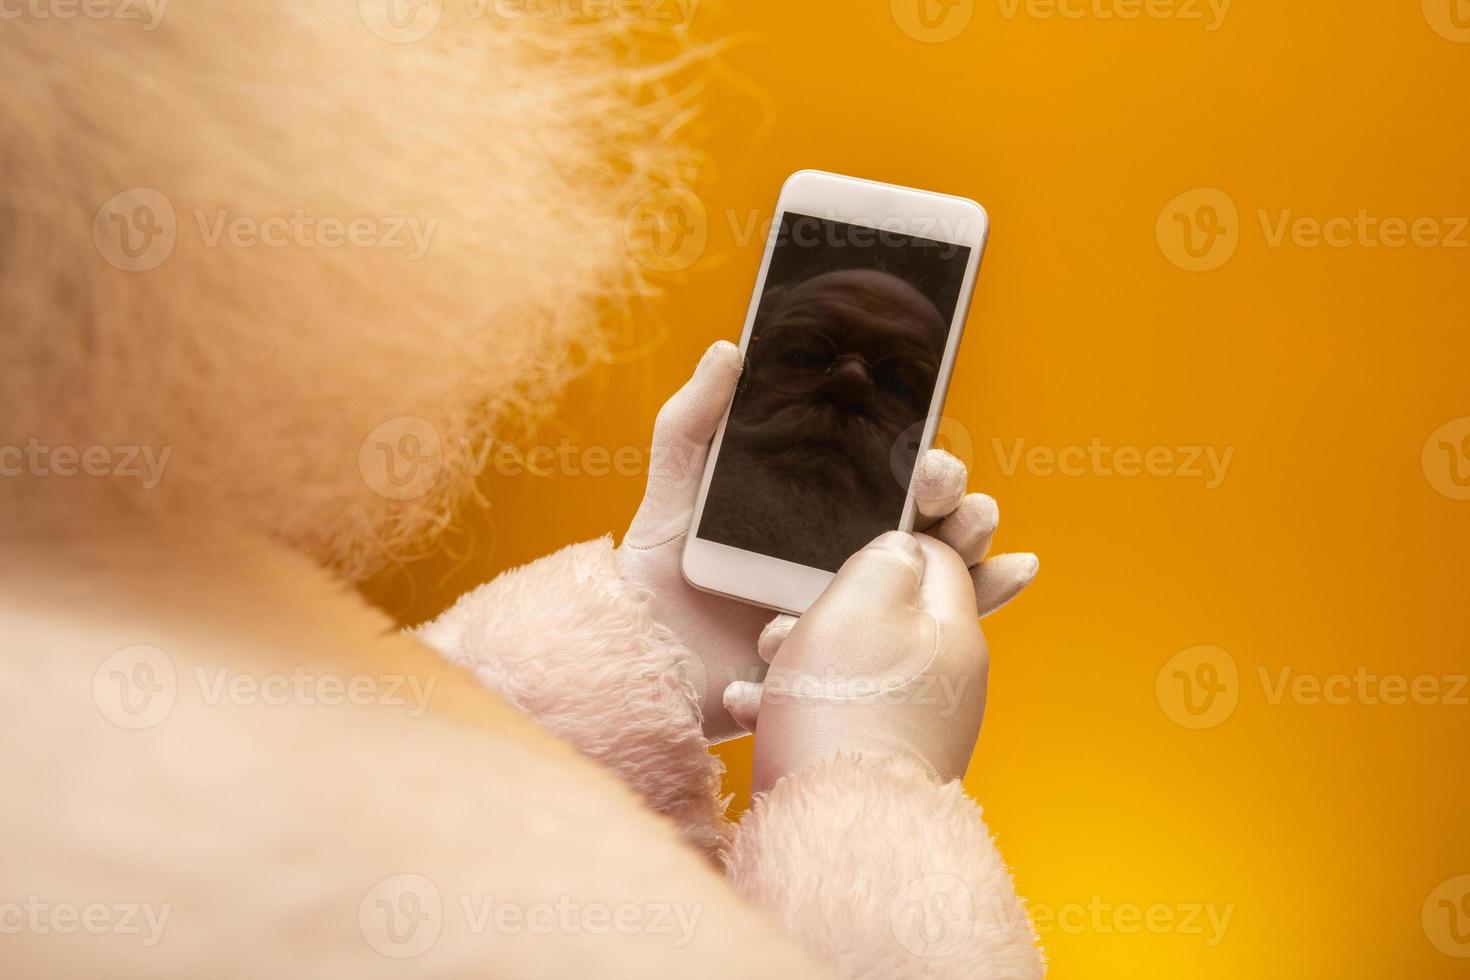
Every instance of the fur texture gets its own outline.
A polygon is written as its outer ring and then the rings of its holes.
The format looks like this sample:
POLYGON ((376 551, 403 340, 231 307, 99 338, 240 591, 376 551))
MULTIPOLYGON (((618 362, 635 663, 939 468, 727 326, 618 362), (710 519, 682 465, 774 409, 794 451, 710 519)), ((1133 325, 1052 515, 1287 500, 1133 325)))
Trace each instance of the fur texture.
MULTIPOLYGON (((1035 980, 1045 973, 1033 929, 979 810, 956 781, 942 783, 918 762, 903 758, 838 756, 779 781, 769 793, 758 796, 723 853, 732 882, 747 899, 773 913, 820 958, 848 977, 869 980, 937 977, 970 980, 1035 980)), ((709 851, 724 846, 732 828, 722 820, 726 802, 718 799, 720 768, 701 733, 697 696, 686 673, 688 653, 650 615, 648 597, 632 590, 619 575, 608 540, 576 545, 507 573, 467 594, 442 616, 414 631, 418 638, 473 674, 550 731, 619 776, 656 810, 677 820, 686 839, 709 851)))
MULTIPOLYGON (((742 901, 624 789, 454 669, 445 672, 428 713, 412 719, 391 705, 210 701, 197 673, 438 676, 444 664, 341 586, 450 518, 486 436, 534 415, 593 350, 600 306, 640 287, 622 235, 630 206, 680 165, 678 100, 664 99, 663 70, 630 70, 621 30, 493 16, 493 5, 437 3, 438 25, 411 43, 385 41, 361 15, 375 2, 195 1, 168 5, 154 30, 113 18, 24 16, 4 23, 0 44, 0 445, 169 451, 161 481, 1 479, 0 690, 15 737, 0 739, 0 839, 0 877, 20 896, 149 900, 178 906, 169 940, 148 951, 122 935, 66 945, 24 933, 6 963, 20 974, 61 977, 286 976, 820 976, 793 940, 742 901), (676 903, 705 915, 687 946, 658 935, 484 935, 457 918, 463 899, 487 896, 515 903, 676 903), (431 879, 445 899, 445 934, 417 959, 375 952, 363 918, 375 913, 374 888, 407 873, 431 879), (161 651, 177 671, 178 702, 155 728, 127 731, 98 711, 109 658, 140 645, 161 651), (386 496, 363 470, 362 454, 382 422, 420 418, 432 433, 433 480, 411 497, 386 496), (321 230, 262 245, 260 232, 297 216, 384 232, 398 219, 433 227, 422 249, 324 245, 321 230), (104 244, 113 220, 172 229, 171 253, 134 271, 104 244), (158 195, 146 214, 133 205, 140 188, 158 195)), ((485 586, 420 634, 551 730, 615 772, 705 848, 721 839, 718 766, 706 753, 681 650, 616 574, 606 541, 570 550, 485 586)), ((975 899, 1015 897, 974 810, 955 788, 929 785, 899 765, 846 772, 842 764, 784 782, 748 819, 730 861, 737 883, 855 976, 921 976, 873 933, 896 875, 930 867, 961 875, 975 899), (830 919, 814 918, 785 895, 816 894, 830 919)), ((1030 976, 1027 943, 978 930, 944 976, 1030 976)))
POLYGON ((741 825, 726 861, 735 887, 751 901, 776 913, 817 955, 847 977, 880 980, 939 977, 973 980, 1035 980, 1045 974, 1035 935, 1008 872, 984 825, 979 807, 966 796, 957 780, 941 784, 918 763, 895 757, 864 758, 843 755, 781 780, 770 792, 758 797, 741 825))
POLYGON ((778 977, 816 980, 833 977, 775 923, 746 902, 631 791, 392 624, 321 568, 277 543, 153 526, 107 531, 89 525, 71 539, 11 533, 0 544, 0 751, 0 901, 7 907, 0 976, 41 980, 324 980, 524 980, 778 977), (173 679, 152 727, 122 727, 116 701, 97 700, 98 690, 117 691, 114 653, 140 643, 168 658, 148 680, 173 679), (14 908, 33 899, 57 910, 134 902, 168 918, 150 946, 142 912, 97 935, 45 913, 38 927, 14 908), (296 673, 337 684, 305 699, 228 694, 234 682, 296 673), (430 692, 422 715, 402 701, 407 676, 430 692), (372 680, 376 696, 342 698, 355 678, 372 680), (631 909, 635 928, 616 924, 631 909))
MULTIPOLYGON (((684 107, 666 96, 666 69, 638 68, 636 22, 578 25, 542 18, 497 16, 495 5, 446 3, 427 37, 395 44, 372 31, 374 2, 200 1, 167 5, 154 30, 117 18, 19 16, 5 22, 0 41, 7 78, 0 95, 0 446, 144 447, 171 452, 162 482, 143 493, 136 480, 69 481, 157 514, 193 509, 275 537, 356 578, 446 521, 473 481, 476 452, 493 433, 533 417, 596 350, 599 314, 640 282, 624 238, 624 219, 636 198, 669 179, 684 157, 673 131, 684 107), (409 500, 383 497, 360 470, 360 451, 378 425, 400 417, 422 418, 432 428, 437 479, 409 500), (115 218, 103 204, 134 187, 157 190, 168 202, 141 218, 177 234, 172 253, 153 269, 125 272, 94 239, 94 220, 106 234, 137 217, 130 201, 115 218), (369 246, 325 246, 322 229, 277 232, 278 247, 234 235, 229 223, 241 218, 256 229, 299 213, 312 221, 367 222, 369 246), (421 256, 388 244, 400 219, 428 231, 421 256)), ((73 503, 56 501, 60 480, 0 480, 8 511, 63 524, 73 503)))
POLYGON ((725 843, 724 800, 719 799, 721 764, 702 735, 697 696, 688 673, 689 652, 653 620, 647 595, 631 590, 616 570, 609 538, 573 546, 505 574, 467 594, 440 617, 414 631, 421 640, 454 663, 462 665, 549 731, 623 779, 656 811, 676 820, 686 840, 711 853, 725 843))

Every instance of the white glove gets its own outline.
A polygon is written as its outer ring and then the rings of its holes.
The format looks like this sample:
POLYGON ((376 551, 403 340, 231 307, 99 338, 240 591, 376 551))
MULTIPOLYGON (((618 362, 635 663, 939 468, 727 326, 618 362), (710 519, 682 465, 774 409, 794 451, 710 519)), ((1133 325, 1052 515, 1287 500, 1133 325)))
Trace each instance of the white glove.
MULTIPOLYGON (((742 725, 727 709, 724 691, 738 681, 736 706, 748 708, 741 719, 752 729, 759 688, 766 664, 758 654, 757 641, 771 616, 769 610, 699 591, 683 580, 681 557, 711 441, 731 401, 743 366, 737 346, 721 340, 707 350, 691 378, 660 410, 654 429, 647 486, 644 498, 615 556, 625 580, 651 593, 653 617, 691 651, 690 681, 699 695, 705 736, 714 742, 742 734, 742 725)), ((972 565, 973 597, 982 617, 1012 599, 1037 573, 1036 557, 1028 554, 1001 555, 982 564, 999 516, 994 500, 982 494, 964 495, 968 474, 961 461, 941 450, 930 450, 915 467, 914 492, 922 524, 944 517, 930 532, 958 551, 972 565)))
POLYGON ((896 755, 917 759, 944 781, 963 777, 978 736, 986 697, 987 647, 974 611, 972 580, 959 554, 930 536, 887 532, 849 559, 817 602, 792 628, 789 617, 779 617, 761 641, 762 652, 774 656, 763 686, 755 745, 752 792, 762 792, 810 763, 842 752, 867 756, 896 755))

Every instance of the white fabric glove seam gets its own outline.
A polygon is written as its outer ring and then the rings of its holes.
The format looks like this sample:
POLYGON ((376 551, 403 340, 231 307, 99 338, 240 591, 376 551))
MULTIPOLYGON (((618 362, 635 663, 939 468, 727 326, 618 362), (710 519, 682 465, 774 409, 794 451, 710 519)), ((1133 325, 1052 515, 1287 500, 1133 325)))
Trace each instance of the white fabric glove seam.
MULTIPOLYGON (((932 613, 923 612, 934 623, 934 640, 929 657, 917 670, 899 684, 874 694, 847 696, 832 694, 811 695, 796 693, 778 695, 788 701, 808 704, 838 701, 848 703, 863 703, 889 697, 895 692, 900 692, 914 684, 925 675, 938 658, 941 647, 940 640, 942 625, 932 613)), ((800 676, 812 676, 807 673, 800 676)))
POLYGON ((660 548, 684 538, 689 534, 687 528, 671 537, 653 544, 644 545, 632 544, 625 539, 622 543, 620 547, 627 548, 632 551, 647 552, 660 548))

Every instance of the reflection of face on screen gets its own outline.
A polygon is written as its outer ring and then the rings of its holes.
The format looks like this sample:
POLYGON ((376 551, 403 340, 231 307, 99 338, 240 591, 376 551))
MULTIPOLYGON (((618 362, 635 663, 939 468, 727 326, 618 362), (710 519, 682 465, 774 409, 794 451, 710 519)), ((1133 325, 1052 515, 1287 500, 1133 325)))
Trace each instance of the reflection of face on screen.
POLYGON ((969 252, 968 248, 803 216, 785 215, 748 348, 745 375, 732 408, 698 533, 701 538, 831 571, 878 534, 898 526, 911 474, 919 424, 928 414, 969 252))

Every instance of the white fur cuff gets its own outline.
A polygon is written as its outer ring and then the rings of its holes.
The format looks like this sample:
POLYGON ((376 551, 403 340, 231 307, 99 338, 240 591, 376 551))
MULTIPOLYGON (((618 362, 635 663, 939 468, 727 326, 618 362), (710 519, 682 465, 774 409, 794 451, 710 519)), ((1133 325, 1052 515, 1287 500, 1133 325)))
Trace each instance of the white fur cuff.
POLYGON ((1044 975, 1044 964, 1031 923, 977 807, 956 781, 942 784, 918 764, 904 758, 837 756, 779 780, 769 793, 758 796, 739 828, 726 861, 732 881, 743 896, 773 912, 818 955, 851 979, 953 978, 967 980, 1034 980, 1044 975))
POLYGON ((655 809, 679 822, 686 840, 711 851, 725 843, 724 803, 719 798, 722 763, 710 753, 702 733, 697 697, 687 675, 688 651, 652 619, 648 598, 627 584, 616 569, 610 538, 572 546, 504 574, 463 596, 439 618, 415 629, 416 636, 450 661, 467 666, 483 682, 547 729, 623 779, 655 809))

